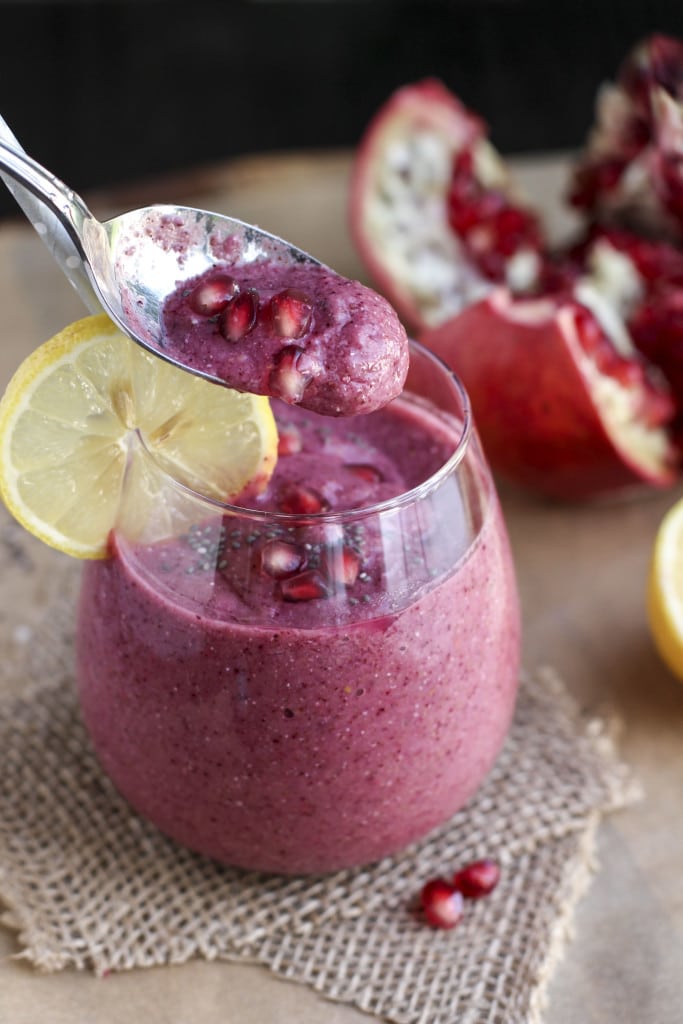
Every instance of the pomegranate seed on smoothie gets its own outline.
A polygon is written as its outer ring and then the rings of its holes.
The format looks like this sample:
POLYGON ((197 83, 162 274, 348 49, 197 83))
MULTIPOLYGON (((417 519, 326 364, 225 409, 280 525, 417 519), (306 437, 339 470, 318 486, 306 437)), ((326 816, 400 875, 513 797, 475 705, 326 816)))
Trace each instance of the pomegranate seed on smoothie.
POLYGON ((163 308, 164 348, 175 359, 220 379, 237 390, 274 397, 327 415, 344 416, 366 413, 384 405, 400 393, 407 372, 408 348, 406 333, 392 307, 375 292, 318 264, 283 265, 269 259, 252 263, 217 265, 192 280, 182 282, 166 301, 163 308))

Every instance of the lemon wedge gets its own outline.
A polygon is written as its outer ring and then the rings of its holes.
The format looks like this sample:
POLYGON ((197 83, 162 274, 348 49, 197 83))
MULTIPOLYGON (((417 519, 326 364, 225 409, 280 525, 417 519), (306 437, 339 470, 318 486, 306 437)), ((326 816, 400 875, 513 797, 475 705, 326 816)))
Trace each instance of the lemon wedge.
POLYGON ((135 533, 135 518, 143 535, 143 523, 157 519, 160 533, 173 519, 173 504, 182 488, 158 483, 166 474, 207 497, 227 502, 250 484, 255 490, 267 483, 277 459, 277 431, 268 399, 223 388, 177 368, 146 352, 120 332, 105 315, 86 318, 70 325, 31 354, 13 376, 0 403, 0 493, 8 509, 27 530, 51 546, 78 558, 104 558, 109 534, 119 519, 124 476, 134 491, 127 503, 127 528, 135 533))
POLYGON ((683 680, 683 499, 671 508, 662 521, 657 532, 650 568, 648 588, 648 615, 651 632, 657 649, 665 663, 678 678, 683 680))

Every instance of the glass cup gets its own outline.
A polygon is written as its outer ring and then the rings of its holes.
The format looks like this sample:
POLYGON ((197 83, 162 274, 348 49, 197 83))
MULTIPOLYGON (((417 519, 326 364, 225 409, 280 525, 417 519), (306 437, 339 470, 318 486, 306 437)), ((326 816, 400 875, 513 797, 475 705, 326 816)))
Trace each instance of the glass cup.
MULTIPOLYGON (((397 496, 350 511, 274 512, 209 501, 171 478, 139 440, 138 472, 129 474, 109 558, 85 566, 78 622, 78 681, 83 716, 103 768, 133 807, 181 843, 233 866, 286 873, 323 872, 374 861, 422 837, 456 812, 478 788, 502 746, 513 712, 519 668, 519 606, 508 540, 494 486, 472 424, 468 398, 458 380, 433 354, 413 343, 406 390, 384 417, 389 426, 376 433, 393 458, 407 465, 420 460, 435 437, 447 453, 432 474, 397 496), (424 443, 407 442, 403 430, 417 423, 424 443)), ((319 416, 321 438, 328 427, 319 416)), ((373 467, 354 467, 361 476, 373 467)))

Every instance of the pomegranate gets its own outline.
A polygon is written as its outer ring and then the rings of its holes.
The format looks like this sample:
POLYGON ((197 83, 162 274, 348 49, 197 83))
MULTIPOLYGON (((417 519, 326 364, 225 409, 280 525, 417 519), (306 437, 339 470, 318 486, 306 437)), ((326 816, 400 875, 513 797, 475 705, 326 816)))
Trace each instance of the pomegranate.
POLYGON ((683 42, 657 33, 642 42, 624 60, 614 83, 605 83, 598 92, 594 122, 582 157, 574 171, 569 197, 572 204, 588 213, 593 220, 625 225, 647 233, 683 241, 683 42))
MULTIPOLYGON (((683 437, 678 422, 683 401, 683 337, 677 289, 683 286, 683 253, 666 241, 644 238, 620 226, 594 226, 562 252, 549 252, 539 217, 517 199, 501 161, 484 136, 484 125, 438 82, 428 81, 399 90, 377 114, 361 143, 352 176, 351 210, 354 238, 369 267, 424 342, 451 365, 469 390, 477 423, 491 463, 501 474, 550 496, 569 499, 584 498, 641 483, 666 486, 675 480, 679 458, 672 438, 683 437)), ((650 41, 646 68, 631 60, 631 93, 645 109, 653 88, 678 97, 683 79, 683 45, 665 45, 659 36, 656 45, 650 41)))
POLYGON ((374 278, 410 328, 417 331, 437 325, 487 293, 494 282, 527 280, 537 272, 541 233, 535 217, 515 196, 508 171, 486 136, 485 125, 438 81, 430 79, 399 89, 373 118, 358 148, 351 179, 350 224, 355 243, 374 278))

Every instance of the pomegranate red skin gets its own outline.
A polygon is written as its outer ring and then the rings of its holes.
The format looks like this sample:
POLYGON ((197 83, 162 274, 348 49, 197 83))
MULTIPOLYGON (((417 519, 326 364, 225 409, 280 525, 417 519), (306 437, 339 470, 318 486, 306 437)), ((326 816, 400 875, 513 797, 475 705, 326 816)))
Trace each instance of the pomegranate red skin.
POLYGON ((452 154, 486 136, 485 123, 468 110, 439 80, 431 78, 399 88, 370 120, 357 149, 350 184, 350 231, 356 247, 379 289, 392 304, 410 331, 418 332, 427 327, 415 298, 409 289, 401 285, 387 267, 382 246, 372 237, 368 220, 368 204, 374 201, 373 174, 390 137, 409 139, 421 126, 432 129, 447 141, 452 154))
POLYGON ((600 411, 591 394, 587 377, 588 361, 573 327, 574 303, 540 299, 547 314, 525 322, 520 317, 522 306, 517 306, 506 289, 500 288, 435 329, 422 333, 420 340, 442 358, 460 377, 470 396, 477 426, 490 464, 501 476, 548 497, 565 500, 581 500, 645 484, 662 487, 672 484, 677 474, 670 464, 662 464, 656 472, 643 466, 610 436, 600 411))

